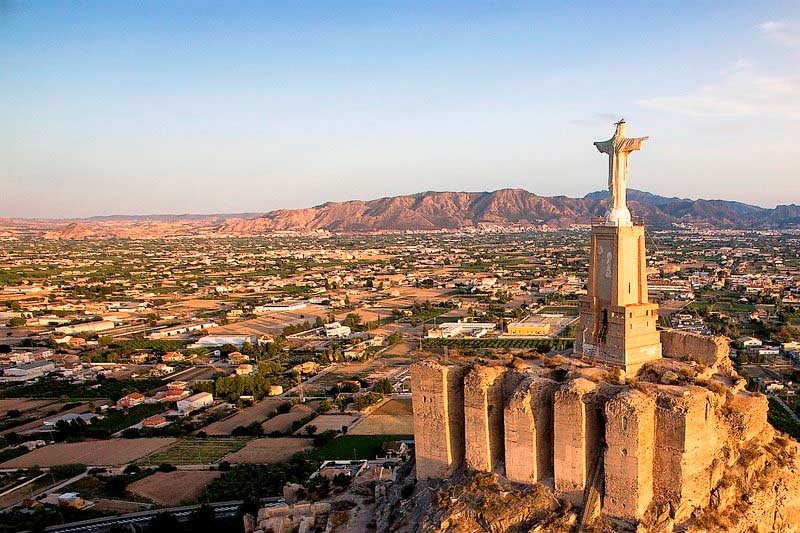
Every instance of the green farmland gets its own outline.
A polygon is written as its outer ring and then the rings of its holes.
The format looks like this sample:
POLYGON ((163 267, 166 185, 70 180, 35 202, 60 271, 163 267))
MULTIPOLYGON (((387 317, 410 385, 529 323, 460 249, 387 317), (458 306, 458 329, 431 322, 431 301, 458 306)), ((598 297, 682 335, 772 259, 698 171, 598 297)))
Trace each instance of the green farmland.
POLYGON ((246 437, 214 437, 202 438, 188 437, 181 440, 167 449, 159 451, 143 459, 143 464, 158 465, 164 463, 175 465, 202 464, 212 464, 218 462, 225 456, 242 448, 250 439, 246 437))

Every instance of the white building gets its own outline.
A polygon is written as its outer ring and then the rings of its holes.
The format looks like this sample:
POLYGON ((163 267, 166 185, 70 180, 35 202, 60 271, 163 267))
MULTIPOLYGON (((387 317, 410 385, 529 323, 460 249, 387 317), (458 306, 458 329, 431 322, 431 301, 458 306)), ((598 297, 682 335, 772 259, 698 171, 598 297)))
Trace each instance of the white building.
POLYGON ((170 327, 155 331, 150 334, 147 338, 154 339, 159 339, 187 334, 195 331, 199 331, 217 326, 217 322, 199 322, 197 323, 193 323, 170 327))
POLYGON ((206 392, 200 392, 182 400, 179 400, 176 405, 178 410, 185 416, 191 412, 196 410, 213 404, 213 394, 206 392))
POLYGON ((743 348, 753 348, 760 347, 764 344, 759 339, 752 337, 742 337, 736 340, 743 348))
POLYGON ((246 343, 250 343, 254 345, 259 341, 258 336, 248 335, 227 335, 222 334, 218 335, 209 335, 201 337, 194 343, 188 347, 193 348, 206 348, 222 346, 226 344, 231 344, 240 348, 246 343))
POLYGON ((58 333, 62 333, 68 335, 73 335, 79 333, 92 333, 114 329, 115 325, 112 321, 101 320, 99 321, 88 322, 66 326, 58 327, 54 330, 58 333))
POLYGON ((342 325, 338 322, 334 322, 324 325, 325 336, 331 338, 344 338, 348 337, 351 333, 351 328, 347 326, 342 325))
POLYGON ((308 302, 281 302, 279 303, 267 304, 254 307, 253 310, 255 314, 261 314, 269 312, 285 312, 297 310, 305 308, 308 306, 308 302))
POLYGON ((55 370, 55 364, 49 361, 36 361, 7 368, 4 370, 4 374, 0 379, 3 381, 24 381, 37 378, 55 370))
POLYGON ((469 322, 461 321, 453 323, 443 323, 437 328, 429 332, 429 337, 433 338, 438 337, 444 338, 463 337, 480 338, 496 329, 496 325, 492 323, 469 322))

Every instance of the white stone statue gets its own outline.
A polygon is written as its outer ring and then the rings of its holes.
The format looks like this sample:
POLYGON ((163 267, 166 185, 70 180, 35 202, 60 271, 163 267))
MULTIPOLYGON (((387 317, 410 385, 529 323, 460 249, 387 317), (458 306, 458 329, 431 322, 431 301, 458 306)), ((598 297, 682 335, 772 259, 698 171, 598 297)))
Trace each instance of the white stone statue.
POLYGON ((607 141, 593 143, 601 153, 609 154, 609 170, 608 185, 610 194, 609 209, 606 220, 609 224, 619 226, 632 226, 631 214, 626 205, 626 186, 628 166, 628 159, 630 152, 640 149, 643 142, 649 138, 648 136, 637 138, 625 138, 627 124, 622 118, 616 125, 616 129, 612 138, 607 141))

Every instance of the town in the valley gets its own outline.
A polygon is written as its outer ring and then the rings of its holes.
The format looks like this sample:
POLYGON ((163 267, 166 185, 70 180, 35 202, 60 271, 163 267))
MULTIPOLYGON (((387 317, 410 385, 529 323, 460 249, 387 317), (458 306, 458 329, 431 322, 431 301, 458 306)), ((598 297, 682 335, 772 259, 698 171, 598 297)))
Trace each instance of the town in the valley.
MULTIPOLYGON (((0 530, 107 531, 168 530, 180 521, 195 531, 480 531, 483 524, 505 524, 496 531, 618 530, 648 523, 651 532, 679 526, 695 531, 731 529, 731 515, 744 523, 770 511, 775 524, 791 528, 797 501, 764 503, 758 493, 778 473, 797 468, 790 438, 800 438, 800 233, 796 230, 724 230, 686 224, 681 227, 643 227, 626 211, 624 173, 612 186, 606 218, 565 227, 488 225, 457 230, 362 232, 275 232, 254 236, 69 236, 28 224, 9 225, 0 238, 0 525, 0 530), (752 496, 738 494, 744 478, 752 485, 752 496)), ((618 147, 595 143, 613 159, 618 147)))
MULTIPOLYGON (((418 437, 415 461, 414 368, 460 368, 480 362, 491 376, 533 368, 535 375, 581 375, 582 386, 598 387, 590 368, 614 368, 614 354, 594 342, 610 333, 607 312, 580 306, 590 297, 590 241, 598 228, 578 223, 566 228, 496 226, 431 232, 283 233, 246 237, 120 238, 73 238, 43 234, 32 225, 10 226, 0 240, 0 411, 0 500, 2 531, 51 527, 57 532, 63 523, 95 524, 85 531, 133 531, 137 523, 154 527, 187 520, 197 531, 244 527, 248 531, 412 531, 422 523, 436 530, 421 514, 442 507, 421 486, 458 472, 458 454, 464 462, 464 419, 459 452, 448 431, 418 437), (425 446, 452 446, 450 459, 437 466, 420 457, 420 437, 425 446)), ((649 301, 648 330, 661 331, 664 357, 675 357, 675 367, 659 372, 660 383, 708 383, 707 366, 728 368, 742 395, 764 394, 769 423, 779 432, 800 438, 800 232, 789 230, 724 230, 690 227, 649 229, 638 237, 643 252, 636 305, 649 301), (664 343, 664 331, 697 339, 726 339, 725 361, 703 361, 664 343)), ((548 431, 533 452, 518 441, 512 455, 507 432, 505 453, 470 441, 478 427, 467 417, 466 466, 462 484, 437 489, 454 503, 501 514, 502 502, 474 492, 484 482, 488 495, 521 480, 562 491, 578 510, 598 460, 582 460, 582 471, 561 472, 559 407, 548 431), (536 466, 545 438, 551 438, 551 455, 536 466)), ((577 528, 588 513, 568 511, 552 497, 544 508, 563 522, 541 531, 577 528)), ((640 520, 655 492, 650 478, 649 498, 634 502, 635 511, 618 502, 610 504, 611 514, 640 520)), ((435 523, 443 531, 465 531, 450 516, 435 523)), ((619 383, 635 383, 637 363, 619 383)), ((571 386, 573 396, 587 393, 579 386, 571 386)), ((511 520, 536 522, 536 514, 511 520)), ((601 521, 606 506, 597 504, 601 521)))

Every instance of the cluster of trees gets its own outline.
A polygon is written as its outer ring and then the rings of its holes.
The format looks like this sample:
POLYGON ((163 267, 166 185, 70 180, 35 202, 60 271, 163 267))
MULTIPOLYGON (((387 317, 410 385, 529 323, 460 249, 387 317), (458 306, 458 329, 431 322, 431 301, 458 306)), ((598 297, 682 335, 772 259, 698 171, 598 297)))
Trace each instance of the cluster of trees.
POLYGON ((768 399, 769 403, 768 420, 778 430, 786 433, 796 439, 800 439, 800 424, 788 414, 776 399, 770 397, 768 399))
POLYGON ((387 336, 386 341, 389 346, 393 346, 402 343, 404 338, 403 334, 397 331, 387 336))
POLYGON ((21 317, 13 317, 8 321, 7 326, 10 327, 20 327, 25 325, 26 323, 26 318, 19 316, 21 317))
POLYGON ((86 436, 94 438, 109 438, 111 434, 115 433, 139 422, 144 419, 167 410, 167 404, 156 403, 154 404, 143 404, 135 406, 125 410, 109 410, 102 420, 96 418, 87 429, 86 436))
POLYGON ((246 426, 238 426, 230 433, 234 436, 249 436, 260 437, 264 435, 264 430, 261 422, 257 421, 254 421, 246 426))
POLYGON ((214 382, 214 395, 235 403, 241 395, 252 395, 257 401, 268 395, 270 387, 274 385, 287 385, 287 379, 282 375, 283 367, 278 363, 260 362, 257 371, 254 375, 246 376, 220 376, 214 382))
POLYGON ((784 326, 777 331, 772 334, 772 338, 777 341, 782 343, 786 343, 796 341, 800 341, 800 328, 791 326, 784 326))
POLYGON ((361 411, 370 406, 378 403, 383 399, 384 395, 379 392, 372 391, 365 394, 359 396, 355 398, 354 402, 354 406, 357 410, 361 411))
POLYGON ((348 313, 343 321, 343 325, 350 327, 352 330, 356 330, 361 323, 362 319, 358 313, 348 313))
MULTIPOLYGON (((287 326, 283 328, 282 333, 284 337, 295 334, 305 331, 311 330, 312 326, 310 322, 306 321, 301 324, 295 324, 287 326)), ((325 322, 322 317, 317 316, 315 322, 314 326, 318 328, 323 326, 325 322)))
POLYGON ((212 501, 244 500, 278 496, 282 495, 282 489, 287 482, 296 483, 303 483, 319 467, 320 461, 310 452, 301 452, 294 455, 289 461, 277 463, 263 464, 239 464, 232 467, 230 471, 224 472, 211 483, 206 491, 212 501))
POLYGON ((84 473, 87 469, 86 464, 76 463, 71 464, 57 465, 50 467, 50 472, 55 479, 67 479, 84 473))

